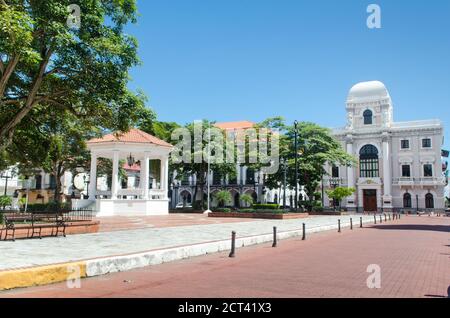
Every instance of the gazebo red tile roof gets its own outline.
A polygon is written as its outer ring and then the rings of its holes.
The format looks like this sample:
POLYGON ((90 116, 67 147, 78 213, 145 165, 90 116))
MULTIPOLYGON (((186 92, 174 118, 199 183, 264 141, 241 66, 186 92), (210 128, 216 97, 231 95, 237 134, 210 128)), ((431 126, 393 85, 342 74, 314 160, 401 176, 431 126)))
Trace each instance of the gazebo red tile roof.
POLYGON ((87 142, 89 144, 103 143, 112 142, 117 142, 140 143, 148 143, 160 146, 169 147, 173 147, 172 145, 156 137, 136 128, 131 128, 128 132, 122 133, 114 133, 108 134, 100 138, 96 138, 92 139, 87 142))
POLYGON ((237 130, 242 129, 253 128, 255 125, 255 123, 248 121, 236 121, 234 122, 222 122, 214 124, 215 127, 226 130, 237 130))

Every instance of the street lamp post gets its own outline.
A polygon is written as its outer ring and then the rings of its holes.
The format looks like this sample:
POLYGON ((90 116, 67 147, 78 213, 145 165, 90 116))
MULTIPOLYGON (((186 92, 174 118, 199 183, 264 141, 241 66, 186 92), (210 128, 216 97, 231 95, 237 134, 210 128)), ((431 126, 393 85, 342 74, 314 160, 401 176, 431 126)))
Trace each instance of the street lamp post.
MULTIPOLYGON (((330 186, 334 189, 339 186, 340 182, 339 178, 332 178, 328 181, 330 181, 330 186)), ((336 210, 336 199, 333 199, 333 209, 336 210)))
POLYGON ((208 145, 207 149, 208 153, 207 158, 208 162, 207 163, 207 210, 203 213, 209 213, 211 212, 210 207, 210 153, 211 133, 211 126, 209 122, 208 137, 208 145))
POLYGON ((286 160, 283 158, 281 158, 281 162, 283 170, 283 208, 287 207, 286 206, 286 185, 287 173, 286 175, 287 165, 286 160))
POLYGON ((294 209, 296 213, 298 210, 298 128, 298 122, 296 119, 294 122, 294 136, 295 156, 295 176, 294 180, 295 184, 295 198, 294 203, 295 207, 294 209))

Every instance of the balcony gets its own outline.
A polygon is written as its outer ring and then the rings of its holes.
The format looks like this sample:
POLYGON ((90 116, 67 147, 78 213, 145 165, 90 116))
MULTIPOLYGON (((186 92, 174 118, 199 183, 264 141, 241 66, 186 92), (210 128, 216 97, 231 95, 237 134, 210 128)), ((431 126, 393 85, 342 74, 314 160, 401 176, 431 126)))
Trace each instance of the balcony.
POLYGON ((411 177, 399 177, 401 178, 397 178, 393 179, 393 183, 394 185, 405 186, 413 186, 415 182, 415 178, 411 177))
POLYGON ((440 185, 444 186, 445 184, 445 177, 421 177, 419 180, 420 185, 423 186, 440 186, 440 185))

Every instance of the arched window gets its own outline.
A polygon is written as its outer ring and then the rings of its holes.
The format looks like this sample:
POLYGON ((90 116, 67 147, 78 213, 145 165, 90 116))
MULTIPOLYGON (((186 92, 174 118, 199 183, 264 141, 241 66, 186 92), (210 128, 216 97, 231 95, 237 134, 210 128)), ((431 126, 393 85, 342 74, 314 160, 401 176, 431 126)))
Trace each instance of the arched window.
POLYGON ((372 145, 366 145, 360 149, 360 177, 367 178, 379 177, 379 170, 378 151, 376 147, 372 145))
POLYGON ((367 109, 363 112, 364 122, 365 125, 371 125, 372 123, 372 118, 373 116, 372 111, 367 109))
POLYGON ((403 207, 406 208, 411 208, 412 206, 411 194, 409 193, 405 193, 403 196, 403 207))
POLYGON ((425 196, 425 206, 427 209, 432 208, 434 208, 434 199, 432 194, 431 193, 427 193, 425 196))

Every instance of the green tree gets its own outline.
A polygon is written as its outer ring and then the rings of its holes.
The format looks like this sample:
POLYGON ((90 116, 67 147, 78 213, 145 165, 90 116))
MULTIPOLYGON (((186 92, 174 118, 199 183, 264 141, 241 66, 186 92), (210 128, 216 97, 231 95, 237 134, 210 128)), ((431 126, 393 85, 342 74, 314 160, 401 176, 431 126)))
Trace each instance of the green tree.
MULTIPOLYGON (((313 205, 314 195, 325 172, 324 167, 325 163, 330 163, 348 166, 352 165, 356 162, 354 157, 346 153, 337 139, 331 135, 330 130, 313 123, 307 122, 300 122, 297 127, 298 135, 298 142, 297 146, 298 154, 298 181, 300 185, 304 185, 310 201, 309 207, 313 205)), ((295 189, 295 159, 294 126, 286 126, 286 133, 280 136, 280 157, 284 158, 287 163, 287 184, 291 189, 295 189)), ((267 176, 265 183, 269 188, 278 188, 283 182, 283 169, 279 169, 277 173, 267 176)))
POLYGON ((67 22, 70 13, 67 7, 70 2, 63 0, 30 1, 24 0, 0 0, 0 148, 4 149, 12 142, 12 138, 19 124, 27 117, 33 116, 33 109, 66 109, 78 117, 94 117, 97 125, 112 130, 127 131, 139 115, 144 103, 143 95, 132 92, 126 87, 129 80, 128 70, 139 63, 137 55, 137 41, 131 36, 124 34, 123 29, 127 23, 136 21, 136 0, 105 1, 95 0, 76 0, 81 12, 81 22, 79 28, 70 27, 67 22))
POLYGON ((339 202, 339 206, 341 206, 341 201, 345 198, 351 196, 355 191, 355 189, 354 188, 344 187, 337 187, 333 189, 326 190, 327 196, 338 201, 339 202))
MULTIPOLYGON (((196 181, 193 198, 194 202, 197 201, 197 195, 199 191, 202 195, 200 197, 201 207, 204 208, 204 195, 203 195, 206 183, 206 179, 208 168, 208 162, 203 156, 203 154, 208 152, 202 150, 207 149, 208 142, 208 138, 203 138, 201 142, 201 147, 197 148, 195 146, 194 124, 187 124, 185 127, 189 133, 191 149, 184 149, 188 151, 188 155, 190 158, 189 162, 183 161, 177 163, 173 162, 173 158, 171 158, 171 167, 177 171, 177 178, 180 179, 194 174, 197 176, 196 181), (200 162, 196 162, 195 157, 203 158, 200 162)), ((211 171, 217 171, 222 176, 228 175, 233 177, 236 173, 236 167, 234 163, 226 163, 225 160, 221 163, 211 163, 210 166, 211 171)), ((201 134, 204 136, 208 127, 213 127, 215 123, 203 119, 201 127, 201 134)), ((213 149, 217 146, 218 151, 223 151, 222 144, 217 140, 211 139, 211 149, 213 149)), ((181 151, 180 144, 173 142, 175 145, 173 152, 177 152, 181 151)))
POLYGON ((1 196, 0 197, 0 206, 2 206, 4 210, 6 206, 10 206, 12 204, 12 200, 10 196, 7 196, 3 195, 1 196))
POLYGON ((221 190, 215 193, 214 194, 214 198, 217 200, 219 207, 223 207, 232 203, 232 197, 230 192, 225 190, 221 190))
POLYGON ((157 121, 155 117, 154 119, 147 117, 137 124, 138 128, 158 138, 170 143, 171 139, 172 132, 177 128, 181 127, 180 125, 174 122, 169 122, 157 121))
POLYGON ((60 109, 48 114, 33 110, 37 115, 26 119, 18 125, 13 141, 9 148, 12 156, 18 162, 20 174, 32 176, 40 169, 52 174, 55 178, 56 183, 54 199, 56 202, 60 202, 60 195, 62 188, 61 179, 66 171, 74 171, 80 167, 86 168, 89 160, 89 153, 86 147, 85 141, 95 135, 92 129, 92 122, 88 120, 81 120, 66 109, 60 109))
POLYGON ((241 202, 242 202, 249 206, 253 206, 252 205, 254 202, 253 197, 251 195, 247 194, 243 194, 240 198, 241 202))

